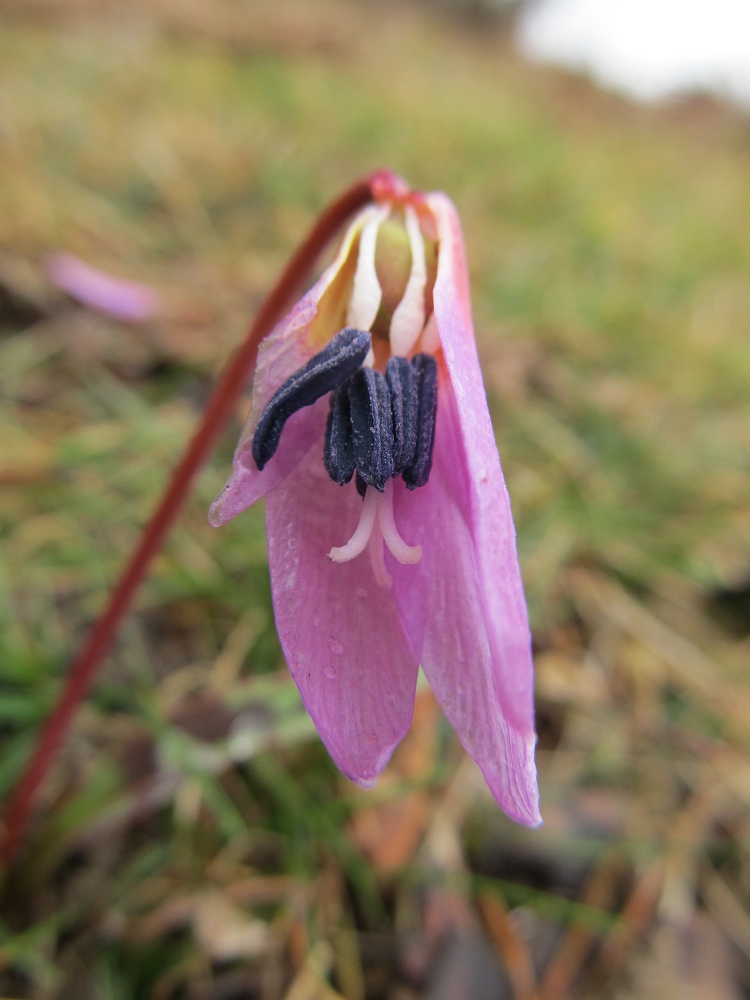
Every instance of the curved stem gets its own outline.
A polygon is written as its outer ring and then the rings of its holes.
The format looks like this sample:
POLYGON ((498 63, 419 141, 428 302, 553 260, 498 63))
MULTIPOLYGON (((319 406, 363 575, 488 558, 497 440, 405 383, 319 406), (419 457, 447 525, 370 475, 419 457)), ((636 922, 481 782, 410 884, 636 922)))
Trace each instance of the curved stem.
POLYGON ((87 693, 140 584, 180 510, 196 474, 205 461, 232 412, 254 368, 259 344, 293 303, 318 256, 343 223, 358 209, 373 200, 373 192, 391 176, 387 171, 379 171, 349 188, 324 211, 304 242, 290 260, 276 285, 264 301, 243 342, 222 375, 209 400, 199 426, 175 470, 158 506, 109 598, 107 606, 69 670, 63 692, 43 726, 29 761, 11 794, 6 811, 0 851, 0 860, 6 867, 11 864, 22 842, 39 788, 64 740, 77 708, 87 693))

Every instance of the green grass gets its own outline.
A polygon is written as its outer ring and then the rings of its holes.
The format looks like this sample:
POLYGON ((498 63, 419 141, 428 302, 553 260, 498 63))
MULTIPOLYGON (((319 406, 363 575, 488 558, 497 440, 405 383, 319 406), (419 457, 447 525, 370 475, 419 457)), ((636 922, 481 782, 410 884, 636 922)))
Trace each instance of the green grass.
MULTIPOLYGON (((543 650, 572 619, 565 568, 596 567, 646 598, 682 586, 695 595, 742 577, 750 565, 750 291, 750 132, 745 121, 721 110, 636 109, 561 75, 525 66, 495 35, 481 36, 405 9, 341 5, 352 32, 330 49, 228 46, 217 38, 173 32, 140 19, 51 26, 0 19, 0 250, 33 263, 61 246, 117 273, 170 289, 177 318, 143 333, 59 308, 51 321, 25 327, 9 320, 0 332, 0 596, 0 792, 11 787, 36 728, 56 696, 66 664, 103 601, 190 432, 210 383, 281 265, 328 198, 359 175, 388 164, 418 188, 447 190, 462 215, 471 268, 479 348, 513 506, 532 619, 543 650)), ((185 884, 204 885, 211 861, 245 836, 258 870, 291 872, 305 884, 337 858, 354 896, 346 904, 365 927, 383 928, 390 911, 346 824, 358 805, 310 734, 292 688, 255 689, 254 699, 272 713, 277 752, 228 769, 176 747, 169 679, 182 670, 185 693, 206 683, 227 637, 247 609, 257 612, 228 700, 252 677, 284 668, 273 626, 261 505, 217 532, 206 524, 206 511, 228 471, 237 420, 205 472, 140 597, 47 790, 28 865, 16 882, 32 895, 29 907, 5 903, 16 931, 0 943, 6 965, 50 997, 58 980, 75 981, 64 949, 47 944, 29 960, 28 934, 52 941, 62 925, 83 956, 93 949, 89 928, 114 908, 131 920, 185 884), (121 754, 139 734, 182 775, 140 837, 118 833, 117 850, 95 870, 98 902, 92 910, 82 889, 44 897, 40 887, 82 831, 130 793, 121 754), (133 896, 144 884, 153 892, 146 904, 133 896), (70 917, 71 898, 87 915, 70 917)), ((185 937, 139 947, 112 932, 87 989, 98 997, 162 996, 153 984, 192 954, 185 937)), ((322 28, 336 24, 336 8, 320 7, 322 28)))

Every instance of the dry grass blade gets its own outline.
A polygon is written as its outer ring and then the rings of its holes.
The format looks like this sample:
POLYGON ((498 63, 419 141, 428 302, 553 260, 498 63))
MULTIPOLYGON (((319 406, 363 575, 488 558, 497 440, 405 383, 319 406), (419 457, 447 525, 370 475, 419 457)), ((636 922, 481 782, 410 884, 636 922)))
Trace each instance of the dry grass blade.
POLYGON ((722 928, 730 940, 748 956, 750 956, 750 913, 740 901, 735 893, 726 882, 710 865, 706 864, 701 871, 701 892, 709 912, 718 925, 722 928))
MULTIPOLYGON (((559 949, 546 969, 539 991, 539 1000, 563 1000, 568 995, 581 971, 595 938, 590 929, 574 923, 567 932, 559 949)), ((608 854, 600 861, 586 886, 581 901, 585 904, 606 910, 611 904, 623 869, 623 859, 616 854, 608 854)))
POLYGON ((621 924, 604 940, 598 962, 598 975, 607 981, 614 978, 626 964, 633 950, 654 920, 664 881, 664 859, 659 858, 646 868, 638 877, 620 913, 621 924))
POLYGON ((509 977, 517 1000, 537 1000, 537 982, 531 957, 524 941, 514 924, 503 901, 495 893, 485 892, 480 894, 478 901, 479 908, 488 932, 503 962, 509 977))
POLYGON ((333 955, 332 960, 341 992, 346 1000, 365 1000, 365 986, 357 938, 344 899, 346 890, 342 874, 338 866, 330 863, 319 880, 319 891, 321 899, 320 909, 326 938, 331 943, 333 955))
POLYGON ((664 854, 655 859, 638 877, 620 913, 621 923, 603 942, 593 980, 599 987, 615 978, 630 960, 636 946, 658 915, 669 927, 686 928, 694 915, 697 856, 711 824, 726 801, 726 792, 711 765, 704 765, 703 775, 690 798, 673 822, 664 854))
POLYGON ((730 683, 726 678, 726 671, 689 640, 666 625, 613 581, 588 571, 577 570, 566 573, 570 589, 579 604, 584 617, 592 612, 608 620, 624 633, 636 639, 660 658, 677 681, 710 705, 717 707, 738 735, 746 739, 750 725, 750 694, 744 689, 730 683))
MULTIPOLYGON (((430 822, 433 809, 433 800, 426 790, 418 788, 394 796, 379 804, 371 805, 365 804, 354 813, 351 826, 354 838, 379 872, 386 874, 399 871, 411 861, 430 822)), ((439 708, 430 690, 417 693, 412 726, 380 779, 378 793, 387 797, 389 788, 397 788, 400 783, 426 782, 434 770, 439 716, 439 708)))
POLYGON ((284 1000, 347 1000, 327 983, 325 975, 331 963, 332 956, 328 946, 321 942, 315 948, 311 950, 304 964, 284 996, 284 1000))
POLYGON ((671 826, 665 852, 664 883, 659 908, 660 916, 676 926, 687 926, 695 909, 695 898, 698 876, 698 856, 713 823, 727 803, 727 790, 720 770, 710 764, 702 766, 702 771, 691 796, 671 826))
POLYGON ((240 673, 244 661, 250 649, 267 624, 265 615, 257 609, 251 608, 245 613, 229 635, 221 652, 214 662, 209 679, 209 685, 218 695, 224 695, 230 690, 240 673))

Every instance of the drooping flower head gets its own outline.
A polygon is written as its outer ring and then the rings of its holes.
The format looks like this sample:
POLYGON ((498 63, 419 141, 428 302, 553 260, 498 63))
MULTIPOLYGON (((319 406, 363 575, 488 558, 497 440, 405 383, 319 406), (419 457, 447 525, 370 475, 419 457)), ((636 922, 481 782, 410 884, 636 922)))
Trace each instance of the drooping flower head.
POLYGON ((210 512, 211 523, 219 526, 265 495, 271 580, 276 624, 287 662, 320 735, 340 770, 366 788, 374 783, 410 724, 419 665, 467 751, 479 765, 498 803, 510 817, 530 825, 540 822, 534 755, 535 742, 530 637, 509 501, 497 452, 475 346, 465 252, 457 212, 445 194, 414 194, 399 177, 383 172, 373 187, 375 202, 353 219, 331 266, 260 346, 249 415, 234 457, 232 475, 210 512))

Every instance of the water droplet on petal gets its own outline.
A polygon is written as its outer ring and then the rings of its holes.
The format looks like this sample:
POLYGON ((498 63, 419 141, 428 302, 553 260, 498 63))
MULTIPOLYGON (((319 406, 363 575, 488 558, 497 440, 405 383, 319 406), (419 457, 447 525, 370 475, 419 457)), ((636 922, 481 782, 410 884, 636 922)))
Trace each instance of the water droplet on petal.
POLYGON ((325 675, 328 679, 333 680, 336 678, 337 674, 335 667, 330 665, 325 668, 325 675))
POLYGON ((366 599, 368 595, 368 591, 363 587, 357 587, 355 591, 356 596, 362 600, 366 599))
POLYGON ((334 655, 344 655, 344 646, 335 638, 331 637, 328 641, 329 651, 334 655))

